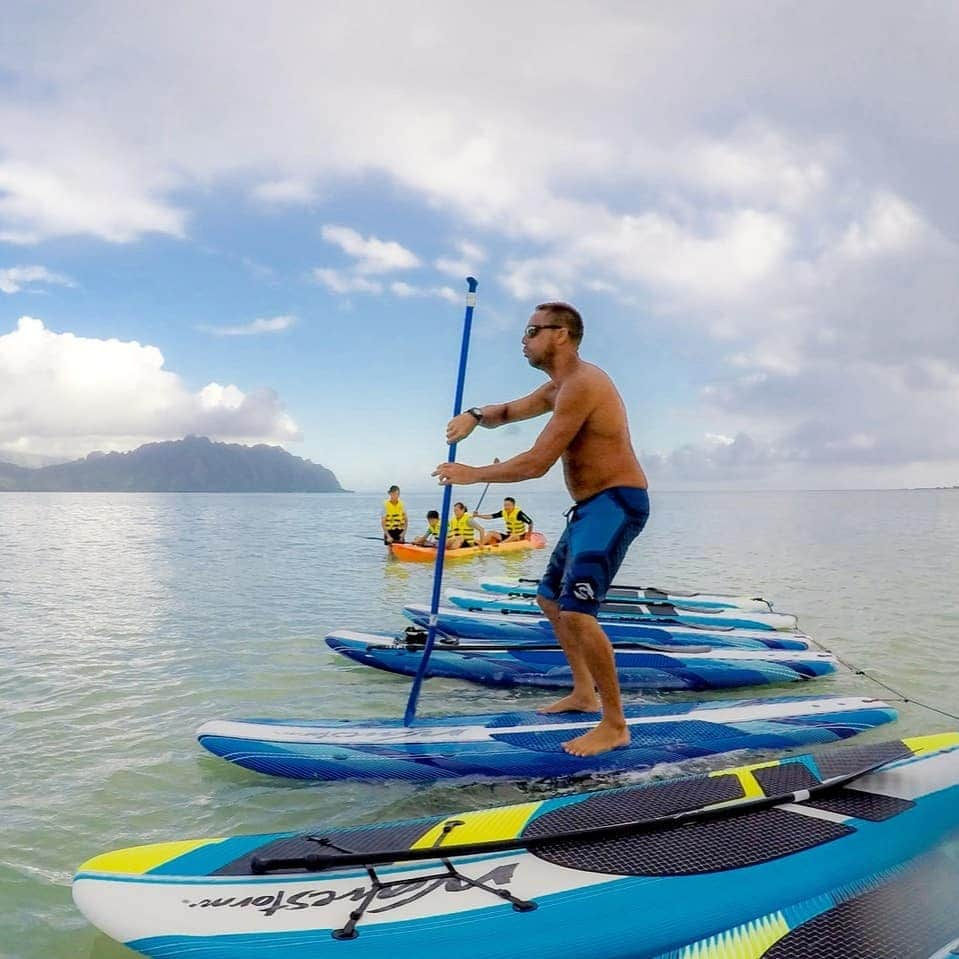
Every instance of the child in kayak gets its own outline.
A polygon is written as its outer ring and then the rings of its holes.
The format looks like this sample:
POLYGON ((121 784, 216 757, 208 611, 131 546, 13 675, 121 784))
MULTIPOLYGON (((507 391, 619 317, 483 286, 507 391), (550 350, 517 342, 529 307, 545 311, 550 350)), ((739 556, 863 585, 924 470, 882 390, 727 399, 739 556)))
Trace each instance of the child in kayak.
POLYGON ((436 547, 438 542, 440 531, 440 518, 439 513, 435 510, 429 510, 426 515, 428 527, 424 534, 413 539, 413 544, 419 546, 436 547))
POLYGON ((502 510, 487 514, 474 513, 475 517, 482 519, 503 519, 506 528, 505 532, 490 530, 483 539, 482 545, 496 545, 502 542, 522 540, 530 538, 533 531, 533 519, 521 509, 517 507, 515 498, 509 496, 504 498, 502 510))
POLYGON ((456 502, 453 508, 454 515, 450 519, 448 524, 446 550, 475 546, 484 539, 485 532, 482 526, 478 524, 468 511, 464 503, 456 502))

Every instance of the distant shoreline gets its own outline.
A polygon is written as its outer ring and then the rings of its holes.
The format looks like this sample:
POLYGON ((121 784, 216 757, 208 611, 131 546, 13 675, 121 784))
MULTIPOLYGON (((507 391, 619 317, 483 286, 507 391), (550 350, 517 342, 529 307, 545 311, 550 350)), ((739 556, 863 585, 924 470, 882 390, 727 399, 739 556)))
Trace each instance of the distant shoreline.
POLYGON ((213 442, 208 437, 188 436, 180 440, 146 444, 128 452, 93 453, 71 462, 33 468, 0 462, 0 490, 14 492, 132 492, 151 493, 166 492, 243 493, 266 492, 345 492, 333 472, 323 466, 293 455, 280 447, 261 444, 254 446, 213 442))

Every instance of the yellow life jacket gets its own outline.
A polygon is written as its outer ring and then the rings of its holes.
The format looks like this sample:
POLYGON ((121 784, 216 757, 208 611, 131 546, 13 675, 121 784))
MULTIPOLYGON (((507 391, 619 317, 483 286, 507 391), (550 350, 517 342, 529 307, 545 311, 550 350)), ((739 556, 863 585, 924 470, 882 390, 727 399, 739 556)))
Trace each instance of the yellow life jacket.
POLYGON ((459 536, 463 537, 463 546, 472 546, 474 543, 475 531, 470 524, 471 514, 467 512, 459 519, 454 516, 449 520, 448 531, 448 536, 459 536))
POLYGON ((513 511, 509 512, 504 509, 502 512, 502 518, 506 526, 508 536, 515 534, 521 535, 526 533, 527 525, 518 518, 520 511, 520 507, 516 506, 513 511))
POLYGON ((387 529, 403 530, 406 525, 406 513, 405 506, 401 499, 394 503, 388 499, 384 502, 385 518, 385 525, 387 529))
POLYGON ((433 521, 428 521, 428 530, 426 535, 438 539, 440 535, 440 520, 435 520, 433 521))

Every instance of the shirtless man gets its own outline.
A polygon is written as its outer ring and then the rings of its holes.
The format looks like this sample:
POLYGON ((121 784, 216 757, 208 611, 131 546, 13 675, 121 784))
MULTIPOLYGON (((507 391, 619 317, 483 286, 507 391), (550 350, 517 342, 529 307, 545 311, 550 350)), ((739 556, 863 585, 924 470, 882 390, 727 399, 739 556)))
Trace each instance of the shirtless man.
POLYGON ((597 711, 602 706, 602 721, 592 730, 563 744, 566 752, 588 757, 629 743, 611 644, 596 620, 597 611, 630 545, 646 524, 649 509, 646 477, 632 447, 624 403, 607 373, 580 358, 578 351, 583 332, 582 318, 574 308, 562 302, 538 305, 523 333, 523 353, 532 367, 545 371, 550 380, 528 396, 505 403, 473 408, 453 418, 447 426, 447 443, 460 442, 479 425, 490 428, 553 413, 531 449, 503 462, 480 467, 442 462, 433 473, 441 484, 514 483, 543 475, 562 456, 566 486, 575 502, 564 533, 553 552, 538 590, 537 602, 551 623, 572 669, 573 692, 543 711, 597 711))

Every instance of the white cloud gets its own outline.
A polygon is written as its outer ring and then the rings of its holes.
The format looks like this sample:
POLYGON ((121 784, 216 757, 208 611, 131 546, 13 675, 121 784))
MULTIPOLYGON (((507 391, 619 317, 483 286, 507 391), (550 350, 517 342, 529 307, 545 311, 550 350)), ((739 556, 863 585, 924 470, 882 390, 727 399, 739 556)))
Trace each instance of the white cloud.
POLYGON ((619 279, 647 284, 655 289, 665 289, 690 302, 708 301, 714 304, 746 295, 779 268, 789 251, 791 240, 789 223, 773 213, 745 209, 729 214, 715 214, 704 231, 693 230, 672 218, 656 213, 621 217, 605 231, 588 235, 577 242, 573 251, 593 267, 603 264, 619 279))
POLYGON ((247 336, 282 332, 292 327, 296 322, 296 318, 291 315, 280 315, 275 317, 265 318, 258 318, 246 324, 226 326, 201 326, 200 330, 219 336, 247 336))
POLYGON ((756 118, 750 118, 724 136, 693 136, 687 143, 653 148, 645 146, 635 158, 639 168, 647 170, 656 180, 660 178, 735 202, 757 204, 799 212, 821 198, 829 188, 836 169, 846 160, 838 143, 825 138, 801 139, 756 118))
POLYGON ((506 270, 499 282, 518 300, 561 300, 569 298, 575 283, 574 278, 578 268, 578 264, 573 256, 567 261, 558 256, 506 261, 506 270))
POLYGON ((837 251, 839 255, 855 259, 894 255, 907 252, 929 236, 929 232, 919 215, 900 197, 884 192, 874 197, 861 220, 850 224, 838 244, 837 251))
POLYGON ((780 462, 780 453, 772 446, 745 433, 739 433, 734 437, 722 437, 706 436, 702 442, 683 444, 668 452, 643 452, 644 467, 656 484, 696 482, 714 483, 731 481, 753 483, 758 486, 780 462))
POLYGON ((383 241, 376 237, 365 238, 352 228, 326 224, 322 229, 322 237, 328 242, 339 247, 356 260, 354 268, 358 274, 382 273, 418 267, 420 262, 416 255, 395 241, 383 241))
POLYGON ((330 268, 315 268, 312 272, 313 278, 332 292, 338 294, 345 294, 356 292, 377 294, 382 292, 382 284, 377 281, 370 280, 365 277, 347 274, 330 268))
POLYGON ((185 231, 186 213, 182 210, 150 197, 147 191, 132 185, 129 189, 116 191, 110 183, 99 182, 95 176, 84 177, 84 171, 60 170, 34 163, 0 163, 0 241, 28 246, 50 238, 88 234, 110 242, 123 243, 139 238, 144 233, 156 232, 182 237, 185 231))
POLYGON ((401 281, 393 281, 389 288, 393 294, 402 298, 421 297, 437 297, 452 302, 459 302, 463 299, 450 286, 434 287, 425 287, 412 285, 401 281))
POLYGON ((464 240, 456 242, 457 255, 437 258, 434 262, 435 267, 441 272, 457 278, 464 278, 471 275, 475 275, 479 272, 479 268, 487 259, 485 251, 475 243, 464 240))
POLYGON ((317 194, 312 184, 306 180, 295 178, 287 178, 275 180, 265 181, 254 186, 251 193, 254 199, 264 203, 286 205, 300 205, 312 203, 317 199, 317 194))
POLYGON ((129 341, 95 339, 50 331, 39 318, 21 317, 16 330, 0 337, 0 446, 14 448, 21 452, 79 456, 95 449, 128 449, 148 441, 177 438, 191 433, 236 441, 281 443, 300 438, 298 426, 284 410, 277 394, 268 388, 245 392, 234 385, 209 384, 197 393, 191 393, 178 375, 164 368, 164 358, 157 348, 129 341))
POLYGON ((42 266, 32 265, 0 269, 0 292, 11 294, 17 293, 33 284, 40 284, 70 286, 75 286, 72 280, 65 276, 51 271, 42 266))

